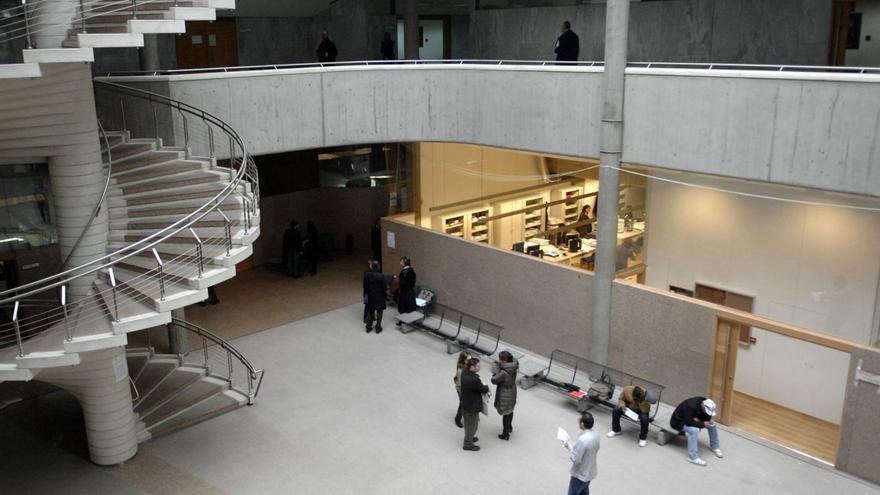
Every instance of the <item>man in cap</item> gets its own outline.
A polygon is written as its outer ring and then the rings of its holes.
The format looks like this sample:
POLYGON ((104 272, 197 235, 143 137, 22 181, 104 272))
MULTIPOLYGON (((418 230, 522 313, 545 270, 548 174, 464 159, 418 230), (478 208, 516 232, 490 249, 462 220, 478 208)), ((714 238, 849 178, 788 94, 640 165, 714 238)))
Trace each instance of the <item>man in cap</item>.
POLYGON ((706 428, 709 434, 710 442, 710 450, 719 458, 723 457, 718 438, 717 428, 712 418, 716 415, 716 404, 710 399, 698 396, 687 399, 678 405, 672 415, 670 422, 671 427, 677 431, 686 433, 688 440, 688 461, 699 466, 705 466, 706 462, 699 457, 698 442, 698 434, 701 429, 706 428))

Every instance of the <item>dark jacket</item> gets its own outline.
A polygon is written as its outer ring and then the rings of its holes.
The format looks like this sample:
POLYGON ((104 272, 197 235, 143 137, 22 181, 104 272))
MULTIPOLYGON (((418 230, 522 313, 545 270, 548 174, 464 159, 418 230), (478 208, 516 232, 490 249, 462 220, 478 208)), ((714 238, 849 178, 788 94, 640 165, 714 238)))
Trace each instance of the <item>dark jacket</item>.
POLYGON ((363 290, 366 297, 368 310, 384 310, 386 306, 385 300, 386 286, 384 274, 377 272, 371 272, 369 271, 364 273, 363 286, 363 290))
POLYGON ((396 60, 394 41, 390 39, 386 39, 382 41, 380 50, 383 60, 396 60))
POLYGON ((517 394, 516 379, 518 368, 518 361, 514 359, 510 362, 500 362, 498 371, 494 373, 491 379, 492 383, 497 385, 494 402, 494 406, 500 415, 505 415, 513 412, 516 402, 517 394))
POLYGON ((557 61, 577 61, 579 54, 579 38, 572 30, 566 30, 559 36, 555 50, 557 61))
POLYGON ((337 48, 334 42, 328 39, 326 39, 321 41, 316 51, 320 63, 321 62, 335 62, 338 54, 337 48))
POLYGON ((398 313, 407 313, 417 310, 416 301, 416 296, 414 291, 416 279, 416 274, 410 265, 402 269, 398 277, 400 281, 398 301, 398 313))
POLYGON ((682 431, 685 425, 698 428, 704 428, 706 422, 710 421, 711 417, 703 411, 702 404, 706 397, 697 396, 686 400, 677 406, 672 415, 670 422, 671 427, 678 431, 682 431))
POLYGON ((283 241, 282 254, 283 264, 286 266, 288 258, 291 254, 301 252, 302 248, 302 238, 298 229, 293 229, 289 228, 284 232, 283 241))
POLYGON ((489 387, 481 382, 479 375, 466 368, 462 371, 461 380, 461 405, 463 412, 472 413, 479 413, 482 409, 482 394, 489 391, 489 387))

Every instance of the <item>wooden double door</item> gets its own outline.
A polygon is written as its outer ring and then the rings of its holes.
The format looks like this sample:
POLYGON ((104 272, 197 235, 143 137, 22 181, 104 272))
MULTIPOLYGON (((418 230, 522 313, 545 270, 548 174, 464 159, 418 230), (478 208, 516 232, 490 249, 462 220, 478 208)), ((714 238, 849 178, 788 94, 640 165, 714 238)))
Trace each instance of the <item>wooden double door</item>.
POLYGON ((218 67, 232 67, 238 65, 237 50, 236 27, 235 18, 222 18, 215 21, 191 21, 186 23, 187 33, 178 36, 176 45, 178 68, 183 69, 218 67))

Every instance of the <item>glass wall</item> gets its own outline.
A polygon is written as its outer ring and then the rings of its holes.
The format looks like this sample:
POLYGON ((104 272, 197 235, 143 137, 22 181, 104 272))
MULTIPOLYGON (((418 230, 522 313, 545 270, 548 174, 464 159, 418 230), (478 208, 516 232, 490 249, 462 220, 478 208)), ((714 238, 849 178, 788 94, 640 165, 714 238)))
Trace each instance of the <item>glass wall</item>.
POLYGON ((0 254, 19 249, 42 246, 58 242, 53 219, 51 192, 49 185, 48 166, 44 164, 17 164, 0 167, 0 204, 3 208, 0 212, 0 254))

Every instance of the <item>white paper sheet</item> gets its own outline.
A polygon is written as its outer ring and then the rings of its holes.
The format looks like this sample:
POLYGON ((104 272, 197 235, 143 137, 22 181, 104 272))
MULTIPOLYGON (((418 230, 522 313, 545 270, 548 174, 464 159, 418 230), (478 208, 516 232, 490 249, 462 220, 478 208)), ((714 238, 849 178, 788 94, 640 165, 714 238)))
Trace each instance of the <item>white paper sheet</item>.
POLYGON ((639 419, 638 414, 632 410, 628 408, 625 408, 625 412, 624 412, 627 417, 634 421, 638 421, 639 419))
POLYGON ((558 427, 557 434, 557 439, 564 443, 569 441, 570 440, 570 436, 567 431, 560 427, 558 427))

